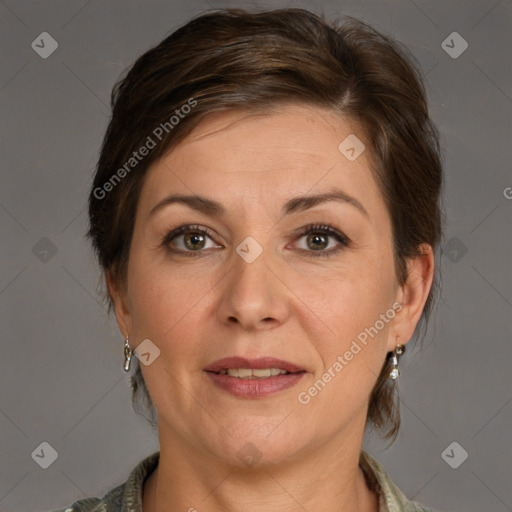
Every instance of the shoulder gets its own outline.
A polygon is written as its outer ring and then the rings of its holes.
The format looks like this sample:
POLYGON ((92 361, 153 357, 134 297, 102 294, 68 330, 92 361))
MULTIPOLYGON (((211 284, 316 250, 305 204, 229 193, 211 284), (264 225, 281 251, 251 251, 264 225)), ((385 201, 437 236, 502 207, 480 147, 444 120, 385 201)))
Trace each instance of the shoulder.
POLYGON ((146 479, 158 465, 159 459, 159 450, 140 461, 131 472, 127 480, 123 483, 107 492, 102 498, 96 497, 91 497, 82 499, 75 502, 66 508, 60 509, 53 512, 119 512, 123 511, 138 512, 142 512, 142 500, 144 483, 146 479))
POLYGON ((378 494, 379 498, 379 509, 383 512, 436 512, 435 510, 417 502, 409 500, 399 488, 394 483, 380 463, 368 453, 362 449, 359 464, 365 474, 368 486, 378 494))
POLYGON ((82 499, 75 502, 67 508, 61 509, 53 512, 118 512, 122 510, 122 502, 126 484, 125 483, 116 487, 103 496, 103 498, 93 497, 82 499))

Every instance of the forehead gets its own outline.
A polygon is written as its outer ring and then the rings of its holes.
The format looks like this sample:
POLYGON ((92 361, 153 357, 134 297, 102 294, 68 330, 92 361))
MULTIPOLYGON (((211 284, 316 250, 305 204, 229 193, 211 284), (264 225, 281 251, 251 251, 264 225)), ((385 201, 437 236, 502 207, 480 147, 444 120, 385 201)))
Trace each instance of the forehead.
POLYGON ((363 148, 366 140, 365 135, 357 123, 339 116, 328 110, 310 106, 290 105, 266 113, 232 112, 222 112, 211 115, 201 121, 192 133, 149 169, 140 202, 145 203, 147 208, 170 192, 207 195, 229 202, 250 197, 269 204, 286 199, 294 195, 323 192, 334 187, 341 188, 351 195, 366 199, 367 203, 378 203, 380 195, 370 168, 369 150, 363 148), (346 158, 356 152, 361 154, 355 159, 346 158), (346 153, 350 146, 354 147, 354 151, 346 153))

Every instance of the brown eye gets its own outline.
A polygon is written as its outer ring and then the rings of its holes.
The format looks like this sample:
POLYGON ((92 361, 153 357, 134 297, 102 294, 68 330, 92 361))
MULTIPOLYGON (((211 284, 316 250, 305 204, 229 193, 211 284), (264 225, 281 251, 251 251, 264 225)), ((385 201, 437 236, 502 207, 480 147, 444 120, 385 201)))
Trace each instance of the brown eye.
POLYGON ((314 250, 323 250, 327 247, 329 243, 328 239, 329 237, 322 234, 312 233, 307 236, 306 242, 308 245, 308 247, 314 250))
POLYGON ((307 256, 329 257, 334 255, 339 252, 342 248, 350 246, 350 239, 337 230, 327 225, 312 225, 302 232, 298 238, 299 242, 304 238, 304 242, 298 244, 298 249, 307 256))
POLYGON ((205 249, 217 248, 221 248, 214 243, 211 236, 207 230, 199 226, 185 225, 171 231, 162 239, 162 245, 167 246, 169 250, 175 253, 179 253, 185 255, 193 255, 193 253, 197 253, 206 252, 205 249))
POLYGON ((193 233, 188 233, 183 236, 183 240, 186 247, 191 250, 196 250, 204 248, 205 242, 205 237, 203 234, 193 233))

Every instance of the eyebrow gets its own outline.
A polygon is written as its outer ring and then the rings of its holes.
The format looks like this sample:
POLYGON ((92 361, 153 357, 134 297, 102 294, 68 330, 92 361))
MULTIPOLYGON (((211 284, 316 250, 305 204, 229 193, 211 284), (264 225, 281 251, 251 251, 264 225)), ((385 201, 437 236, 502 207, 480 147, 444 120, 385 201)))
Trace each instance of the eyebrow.
MULTIPOLYGON (((362 204, 355 198, 340 190, 336 189, 323 194, 298 196, 287 201, 282 208, 282 215, 284 216, 306 210, 325 202, 334 201, 340 202, 351 205, 361 212, 365 216, 369 219, 369 214, 362 204)), ((222 216, 227 212, 221 203, 203 196, 197 195, 189 195, 173 194, 168 196, 156 204, 150 211, 149 216, 153 215, 158 211, 167 206, 176 203, 185 205, 192 209, 211 216, 222 216)))

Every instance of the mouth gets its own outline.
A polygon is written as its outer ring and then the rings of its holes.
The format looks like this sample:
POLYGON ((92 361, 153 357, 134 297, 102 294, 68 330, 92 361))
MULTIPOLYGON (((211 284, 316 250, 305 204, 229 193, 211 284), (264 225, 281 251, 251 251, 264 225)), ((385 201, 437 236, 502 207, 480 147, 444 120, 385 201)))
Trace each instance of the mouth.
POLYGON ((287 361, 270 357, 263 357, 256 359, 249 359, 241 357, 230 357, 218 360, 206 367, 204 371, 210 372, 222 375, 228 375, 231 377, 247 379, 254 378, 268 378, 280 375, 300 373, 306 370, 297 365, 287 361))
POLYGON ((261 398, 292 387, 303 377, 306 372, 304 368, 290 362, 270 357, 264 357, 256 359, 250 359, 239 357, 232 357, 219 360, 207 366, 204 370, 216 386, 225 391, 240 398, 261 398))
POLYGON ((292 373, 283 369, 275 368, 252 369, 248 368, 231 368, 227 369, 224 369, 216 373, 220 375, 228 375, 232 377, 243 379, 263 379, 272 377, 280 375, 284 375, 292 373))

